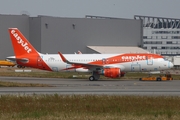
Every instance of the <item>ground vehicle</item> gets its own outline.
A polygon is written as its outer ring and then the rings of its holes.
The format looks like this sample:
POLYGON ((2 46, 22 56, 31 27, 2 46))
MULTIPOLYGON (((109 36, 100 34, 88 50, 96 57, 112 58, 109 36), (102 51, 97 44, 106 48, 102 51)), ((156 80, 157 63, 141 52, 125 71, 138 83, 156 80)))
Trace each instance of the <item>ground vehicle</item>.
POLYGON ((173 77, 172 79, 171 74, 166 74, 163 76, 159 76, 157 77, 155 76, 143 77, 138 80, 142 81, 162 81, 169 80, 173 80, 173 77))
POLYGON ((14 63, 6 60, 0 60, 0 66, 8 66, 11 67, 9 66, 13 67, 17 64, 14 63))

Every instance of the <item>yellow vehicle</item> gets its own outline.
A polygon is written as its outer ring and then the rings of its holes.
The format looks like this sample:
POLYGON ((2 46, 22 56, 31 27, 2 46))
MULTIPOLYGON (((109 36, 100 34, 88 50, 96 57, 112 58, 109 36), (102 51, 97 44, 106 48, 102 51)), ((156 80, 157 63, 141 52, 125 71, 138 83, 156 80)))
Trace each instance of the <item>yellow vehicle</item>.
POLYGON ((156 77, 152 76, 140 78, 139 80, 142 81, 160 81, 173 80, 173 77, 172 79, 171 74, 165 74, 165 76, 160 76, 156 77))
POLYGON ((0 60, 0 66, 7 66, 11 67, 9 66, 13 67, 17 64, 14 63, 9 61, 4 60, 0 60))

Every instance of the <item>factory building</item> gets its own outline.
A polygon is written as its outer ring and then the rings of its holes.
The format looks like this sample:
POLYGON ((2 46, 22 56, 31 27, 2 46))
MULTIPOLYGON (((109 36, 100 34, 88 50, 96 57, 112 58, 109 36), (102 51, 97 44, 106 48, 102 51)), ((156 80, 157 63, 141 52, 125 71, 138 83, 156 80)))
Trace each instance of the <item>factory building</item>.
MULTIPOLYGON (((87 16, 84 18, 67 18, 47 16, 43 16, 31 17, 27 15, 0 15, 0 59, 4 59, 8 56, 14 55, 13 50, 8 31, 8 28, 14 27, 19 29, 30 42, 39 52, 46 53, 55 53, 55 55, 59 51, 63 53, 72 54, 75 52, 80 51, 83 53, 101 53, 103 49, 103 53, 123 53, 122 47, 127 46, 125 47, 142 47, 142 37, 143 33, 142 24, 142 20, 129 19, 119 18, 113 18, 94 16, 87 16), (106 49, 106 47, 113 48, 111 47, 116 47, 116 51, 111 51, 111 49, 106 49), (101 49, 97 47, 105 47, 100 50, 101 49)), ((137 50, 133 48, 133 49, 130 48, 128 52, 138 52, 139 48, 137 50)))
POLYGON ((152 53, 155 53, 160 54, 164 56, 175 56, 180 55, 180 19, 170 18, 155 17, 149 16, 143 16, 135 15, 134 18, 136 20, 142 20, 143 26, 143 45, 142 47, 146 50, 152 53))

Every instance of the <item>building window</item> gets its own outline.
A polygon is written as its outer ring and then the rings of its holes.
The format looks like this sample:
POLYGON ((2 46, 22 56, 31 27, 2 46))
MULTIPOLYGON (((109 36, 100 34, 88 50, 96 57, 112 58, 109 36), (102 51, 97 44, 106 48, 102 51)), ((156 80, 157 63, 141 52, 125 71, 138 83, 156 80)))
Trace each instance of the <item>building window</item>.
POLYGON ((152 39, 152 36, 147 36, 147 39, 152 39))
POLYGON ((147 39, 147 36, 143 36, 143 39, 147 39))
POLYGON ((167 39, 167 36, 161 36, 161 39, 167 39))
POLYGON ((180 39, 180 36, 173 36, 170 38, 175 39, 180 39))
POLYGON ((152 31, 152 34, 179 34, 180 32, 180 31, 152 31))
POLYGON ((151 49, 157 49, 157 47, 151 47, 151 49))
POLYGON ((167 41, 167 44, 172 44, 172 42, 171 41, 167 41))

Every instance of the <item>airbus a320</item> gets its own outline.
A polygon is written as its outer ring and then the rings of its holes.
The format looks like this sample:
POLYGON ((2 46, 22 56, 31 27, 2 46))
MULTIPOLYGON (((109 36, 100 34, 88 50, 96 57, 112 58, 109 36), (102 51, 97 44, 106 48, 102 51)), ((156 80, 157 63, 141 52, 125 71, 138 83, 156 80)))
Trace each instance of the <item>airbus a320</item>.
POLYGON ((90 81, 98 80, 100 78, 100 74, 110 78, 114 78, 123 77, 126 72, 140 72, 157 71, 169 69, 173 67, 172 63, 166 60, 165 60, 163 56, 157 54, 145 53, 134 53, 112 54, 63 54, 59 51, 58 54, 43 54, 38 52, 23 35, 17 28, 10 28, 9 31, 10 36, 14 51, 15 56, 13 57, 7 57, 7 59, 14 59, 18 65, 20 65, 28 67, 36 68, 44 70, 52 71, 56 72, 63 71, 87 72, 93 73, 92 74, 89 78, 90 81))

